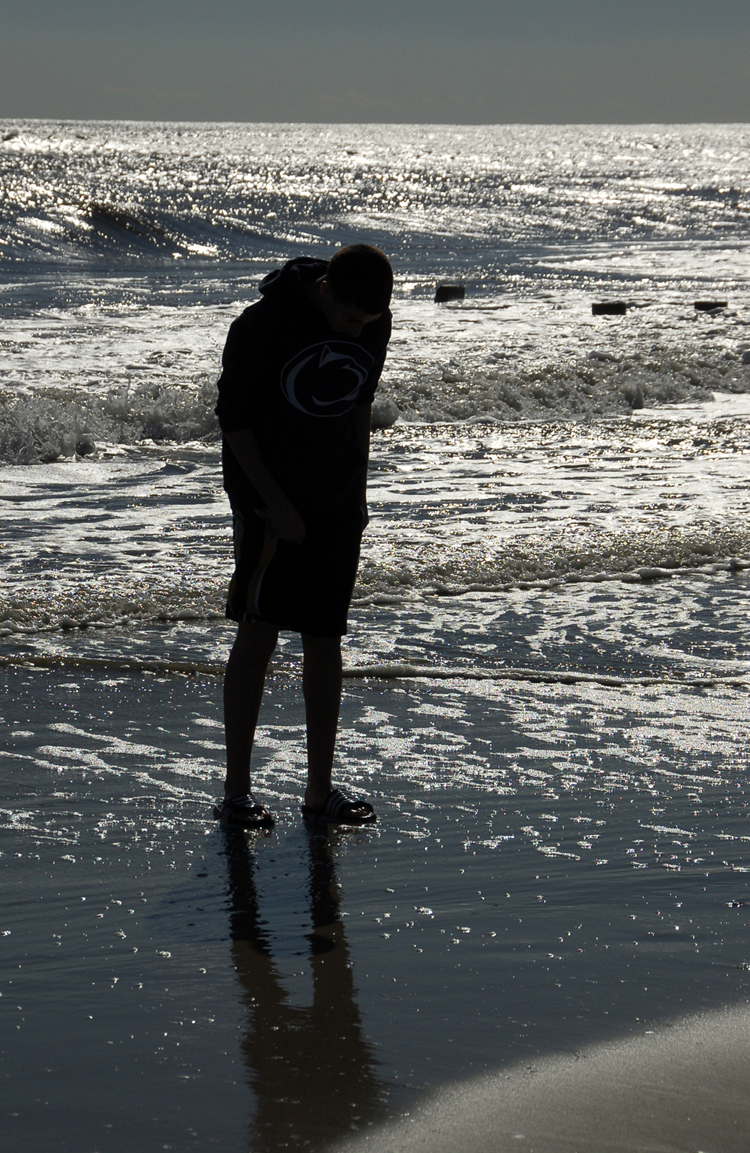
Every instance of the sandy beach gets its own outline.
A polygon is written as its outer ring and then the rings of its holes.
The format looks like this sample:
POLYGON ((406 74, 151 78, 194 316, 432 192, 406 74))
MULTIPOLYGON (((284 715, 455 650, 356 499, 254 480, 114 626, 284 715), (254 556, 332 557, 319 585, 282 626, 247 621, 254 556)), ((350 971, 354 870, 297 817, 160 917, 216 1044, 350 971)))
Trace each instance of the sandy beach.
POLYGON ((750 1018, 746 1002, 721 1011, 664 1024, 659 1028, 647 1030, 642 1037, 536 1061, 445 1091, 397 1124, 337 1148, 355 1153, 411 1153, 415 1151, 491 1153, 519 1150, 529 1153, 616 1150, 643 1151, 746 1150, 750 1125, 748 1090, 750 1086, 750 1018))

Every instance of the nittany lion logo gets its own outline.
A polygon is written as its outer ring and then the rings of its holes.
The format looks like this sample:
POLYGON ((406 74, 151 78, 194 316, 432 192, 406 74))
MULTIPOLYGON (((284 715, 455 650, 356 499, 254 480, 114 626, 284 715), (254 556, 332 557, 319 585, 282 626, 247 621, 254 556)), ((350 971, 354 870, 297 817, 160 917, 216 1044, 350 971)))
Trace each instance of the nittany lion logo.
POLYGON ((374 361, 373 357, 361 346, 341 341, 328 341, 305 348, 284 366, 281 373, 281 387, 287 399, 299 410, 309 415, 321 417, 337 417, 349 411, 356 403, 374 361))

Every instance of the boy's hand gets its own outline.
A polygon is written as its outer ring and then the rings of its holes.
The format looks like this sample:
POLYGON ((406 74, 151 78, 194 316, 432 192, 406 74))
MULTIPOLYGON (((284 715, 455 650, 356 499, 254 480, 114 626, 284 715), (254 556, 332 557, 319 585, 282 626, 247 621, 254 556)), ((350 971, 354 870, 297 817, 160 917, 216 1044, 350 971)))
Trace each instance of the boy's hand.
POLYGON ((306 535, 305 525, 300 515, 290 502, 286 501, 277 505, 269 510, 271 526, 276 536, 281 539, 294 543, 301 543, 306 535))
POLYGON ((286 496, 273 476, 268 470, 264 462, 254 434, 251 429, 224 433, 229 446, 251 483, 255 487, 266 507, 272 530, 278 538, 295 543, 301 543, 306 535, 305 524, 296 509, 286 496))

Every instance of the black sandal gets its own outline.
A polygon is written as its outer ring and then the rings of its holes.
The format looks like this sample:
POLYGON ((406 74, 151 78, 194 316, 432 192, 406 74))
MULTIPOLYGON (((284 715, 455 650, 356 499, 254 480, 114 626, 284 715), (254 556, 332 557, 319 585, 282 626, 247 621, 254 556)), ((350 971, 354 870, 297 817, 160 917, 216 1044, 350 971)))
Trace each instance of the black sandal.
POLYGON ((377 820, 373 807, 370 803, 360 799, 348 800, 340 790, 332 790, 321 809, 306 805, 301 806, 304 818, 333 823, 356 825, 371 824, 377 820))
POLYGON ((265 806, 256 802, 251 793, 230 798, 226 798, 214 807, 214 816, 224 827, 232 827, 249 829, 272 828, 275 824, 275 818, 265 806))

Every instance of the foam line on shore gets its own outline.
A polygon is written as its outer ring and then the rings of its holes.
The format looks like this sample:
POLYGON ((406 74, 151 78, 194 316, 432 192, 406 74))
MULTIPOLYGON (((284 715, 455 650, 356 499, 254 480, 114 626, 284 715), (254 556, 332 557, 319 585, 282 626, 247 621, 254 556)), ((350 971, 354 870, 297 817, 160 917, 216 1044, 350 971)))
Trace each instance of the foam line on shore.
MULTIPOLYGON (((74 586, 73 594, 68 593, 65 609, 58 617, 55 611, 55 601, 59 609, 61 595, 50 596, 33 587, 27 604, 21 598, 21 590, 15 590, 12 601, 0 602, 0 638, 16 635, 29 636, 125 628, 132 624, 205 623, 225 619, 225 613, 207 604, 154 611, 146 602, 140 607, 134 604, 132 613, 122 614, 117 598, 110 605, 95 593, 96 603, 87 607, 84 598, 92 593, 90 586, 74 586)), ((505 594, 516 591, 552 591, 576 585, 615 583, 634 585, 681 578, 698 580, 722 573, 740 573, 750 568, 750 559, 731 557, 725 560, 699 566, 670 568, 657 566, 645 566, 630 572, 569 573, 559 578, 521 579, 504 583, 475 583, 448 585, 440 582, 427 584, 421 589, 414 585, 401 593, 378 593, 352 597, 352 607, 399 607, 420 602, 429 603, 445 598, 459 599, 470 594, 505 594)), ((199 589, 195 595, 209 599, 213 593, 199 589)))
MULTIPOLYGON (((566 670, 547 671, 518 667, 493 670, 473 667, 437 667, 418 665, 386 663, 343 667, 342 674, 345 679, 407 680, 412 679, 446 680, 517 681, 548 684, 595 684, 616 688, 676 685, 686 688, 734 687, 746 690, 750 685, 750 674, 700 677, 636 676, 626 677, 566 670)), ((0 656, 0 669, 14 666, 44 668, 78 668, 92 671, 114 671, 161 675, 165 674, 223 676, 226 664, 219 662, 183 661, 162 659, 146 660, 122 657, 97 657, 60 653, 56 654, 7 654, 0 656)), ((271 665, 269 676, 302 677, 301 669, 271 665)))

